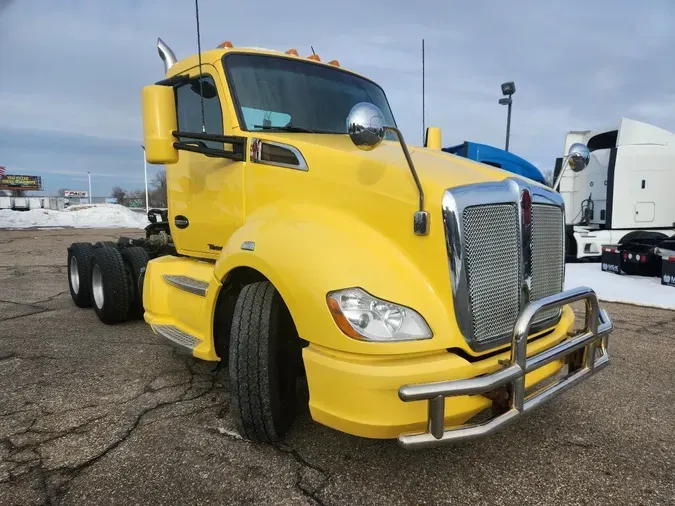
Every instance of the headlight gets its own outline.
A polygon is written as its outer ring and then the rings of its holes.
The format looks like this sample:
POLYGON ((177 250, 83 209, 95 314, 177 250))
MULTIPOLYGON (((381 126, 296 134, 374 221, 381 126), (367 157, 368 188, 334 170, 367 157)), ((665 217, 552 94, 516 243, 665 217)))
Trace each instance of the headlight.
POLYGON ((433 334, 423 317, 413 309, 377 298, 360 288, 350 288, 329 292, 327 296, 327 303, 338 327, 348 336, 359 340, 381 342, 388 342, 418 340, 431 338, 433 334))

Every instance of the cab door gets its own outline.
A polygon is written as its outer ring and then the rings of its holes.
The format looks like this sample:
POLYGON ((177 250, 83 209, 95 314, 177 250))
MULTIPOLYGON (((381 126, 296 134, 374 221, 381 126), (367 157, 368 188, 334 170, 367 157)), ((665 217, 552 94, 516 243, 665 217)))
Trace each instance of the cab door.
MULTIPOLYGON (((167 179, 169 198, 169 212, 173 236, 178 252, 200 257, 215 258, 241 223, 243 215, 243 162, 186 151, 180 151, 178 162, 168 168, 167 179)), ((190 79, 175 86, 178 132, 232 135, 227 103, 228 97, 222 80, 215 66, 204 64, 200 75, 198 66, 189 72, 190 79)), ((218 149, 228 149, 227 144, 211 141, 199 141, 179 137, 180 141, 218 149)))

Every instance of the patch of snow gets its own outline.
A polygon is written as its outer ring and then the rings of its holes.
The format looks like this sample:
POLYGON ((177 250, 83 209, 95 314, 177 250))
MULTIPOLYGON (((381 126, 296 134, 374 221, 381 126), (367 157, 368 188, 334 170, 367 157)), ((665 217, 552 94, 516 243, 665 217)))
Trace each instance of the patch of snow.
POLYGON ((243 439, 241 435, 237 432, 233 430, 222 427, 219 426, 217 429, 221 435, 227 435, 236 439, 242 440, 243 439))
POLYGON ((600 300, 611 302, 618 302, 669 309, 675 309, 675 288, 662 285, 659 277, 651 277, 620 275, 602 271, 600 263, 575 263, 566 265, 566 277, 564 287, 568 289, 580 286, 587 286, 593 289, 600 300))
POLYGON ((135 228, 144 229, 149 223, 145 212, 137 212, 118 204, 92 204, 90 205, 76 205, 69 207, 62 211, 46 209, 34 209, 26 211, 0 210, 0 228, 22 229, 29 228, 135 228))

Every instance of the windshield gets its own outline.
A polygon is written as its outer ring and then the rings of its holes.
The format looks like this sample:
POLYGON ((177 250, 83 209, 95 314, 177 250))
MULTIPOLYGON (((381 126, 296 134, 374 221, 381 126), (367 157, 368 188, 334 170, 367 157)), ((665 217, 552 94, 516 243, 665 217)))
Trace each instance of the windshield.
POLYGON ((230 54, 224 57, 224 62, 243 131, 256 131, 280 129, 292 132, 330 133, 347 134, 346 119, 352 107, 359 102, 373 103, 381 110, 388 125, 395 126, 395 122, 383 90, 373 82, 338 69, 300 60, 262 55, 240 54, 230 54))

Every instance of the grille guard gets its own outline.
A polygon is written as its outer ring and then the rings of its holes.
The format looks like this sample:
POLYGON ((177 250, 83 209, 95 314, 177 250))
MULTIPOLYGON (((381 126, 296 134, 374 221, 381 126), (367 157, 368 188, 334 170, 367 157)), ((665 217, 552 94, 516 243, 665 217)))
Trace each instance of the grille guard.
POLYGON ((513 333, 510 360, 508 365, 496 372, 475 378, 404 386, 399 387, 399 398, 406 402, 427 400, 428 404, 427 432, 399 435, 398 443, 408 449, 430 447, 487 436, 499 430, 519 417, 586 379, 609 364, 608 337, 614 326, 606 311, 600 309, 595 291, 587 287, 579 287, 531 302, 523 309, 516 322, 513 333), (535 355, 527 357, 527 340, 535 315, 540 311, 559 307, 582 300, 586 303, 585 327, 583 331, 535 355), (504 386, 508 388, 509 394, 508 407, 505 412, 482 423, 444 429, 445 397, 484 394, 504 386), (527 397, 525 391, 525 375, 543 366, 563 357, 567 358, 568 371, 566 376, 527 397), (578 364, 572 362, 570 354, 585 347, 582 362, 578 364))

